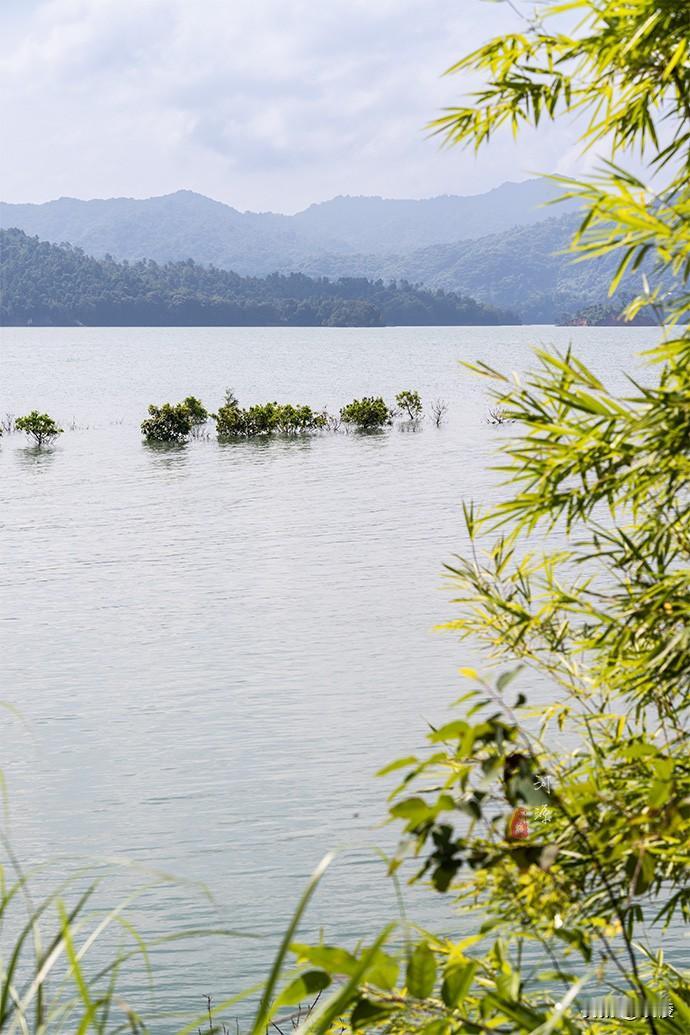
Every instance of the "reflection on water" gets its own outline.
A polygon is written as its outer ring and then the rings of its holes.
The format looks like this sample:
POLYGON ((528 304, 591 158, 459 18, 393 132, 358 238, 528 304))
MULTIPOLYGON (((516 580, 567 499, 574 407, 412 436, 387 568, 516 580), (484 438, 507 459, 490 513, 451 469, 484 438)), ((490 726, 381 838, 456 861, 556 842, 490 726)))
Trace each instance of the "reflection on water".
MULTIPOLYGON (((56 454, 58 451, 58 447, 54 446, 23 445, 14 451, 14 458, 19 465, 29 472, 34 472, 38 473, 45 470, 52 464, 56 454)), ((16 432, 18 437, 20 432, 16 432)))
MULTIPOLYGON (((170 1010, 196 1006, 203 991, 229 996, 264 972, 274 934, 287 919, 303 881, 327 848, 344 847, 308 915, 312 933, 323 923, 328 938, 359 938, 396 913, 395 897, 372 845, 391 846, 395 832, 378 829, 387 785, 370 775, 385 762, 420 746, 428 721, 438 721, 458 692, 456 667, 482 661, 432 628, 452 615, 441 564, 464 548, 460 504, 464 497, 486 504, 497 497, 496 477, 489 469, 496 441, 510 430, 486 425, 487 389, 456 361, 479 358, 506 370, 526 368, 530 345, 572 339, 578 354, 620 387, 632 354, 650 343, 646 329, 458 328, 355 330, 243 329, 7 329, 3 332, 0 412, 24 413, 35 406, 87 430, 64 434, 54 449, 33 450, 19 435, 6 436, 0 448, 0 519, 8 566, 0 606, 3 696, 21 708, 33 736, 14 720, 3 721, 0 746, 11 802, 13 843, 24 862, 43 860, 55 854, 121 856, 209 883, 224 923, 267 936, 269 942, 171 946, 158 962, 161 1000, 170 1010), (196 395, 214 409, 230 382, 243 403, 279 398, 338 408, 353 398, 418 388, 424 400, 442 397, 450 403, 446 425, 400 426, 377 435, 327 434, 301 439, 218 444, 214 438, 167 449, 142 445, 138 429, 150 403, 196 395)), ((218 919, 203 899, 183 888, 145 897, 135 915, 143 934, 154 936, 218 919)), ((441 897, 409 897, 411 917, 455 931, 462 925, 441 897)), ((532 683, 522 688, 533 698, 549 691, 532 683)))

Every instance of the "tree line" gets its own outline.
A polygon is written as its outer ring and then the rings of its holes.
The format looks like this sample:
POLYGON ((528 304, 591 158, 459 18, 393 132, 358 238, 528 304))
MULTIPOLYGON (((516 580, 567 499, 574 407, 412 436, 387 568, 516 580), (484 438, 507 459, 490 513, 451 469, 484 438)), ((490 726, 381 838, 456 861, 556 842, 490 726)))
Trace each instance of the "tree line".
POLYGON ((347 276, 334 281, 324 277, 313 278, 297 273, 247 277, 189 260, 159 264, 149 259, 133 262, 94 258, 69 244, 55 245, 29 236, 19 229, 0 230, 0 319, 4 325, 77 326, 332 326, 377 327, 387 325, 485 325, 516 324, 521 321, 512 313, 454 292, 426 289, 403 280, 387 282, 347 276))

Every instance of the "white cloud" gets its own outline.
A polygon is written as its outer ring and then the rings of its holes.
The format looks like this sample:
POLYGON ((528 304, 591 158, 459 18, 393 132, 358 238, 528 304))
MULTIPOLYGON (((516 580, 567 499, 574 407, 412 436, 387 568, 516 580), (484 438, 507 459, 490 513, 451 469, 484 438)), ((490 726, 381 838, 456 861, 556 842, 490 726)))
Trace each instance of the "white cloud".
POLYGON ((487 5, 478 0, 251 0, 46 0, 7 8, 3 15, 6 56, 0 63, 1 120, 8 161, 1 172, 0 193, 7 200, 42 200, 64 194, 76 196, 151 195, 187 187, 242 207, 290 211, 341 192, 409 196, 480 191, 508 179, 555 167, 572 144, 572 135, 559 127, 525 137, 518 147, 508 141, 475 159, 470 154, 440 149, 425 137, 423 126, 443 106, 460 96, 461 82, 439 75, 452 61, 488 35, 512 27, 514 17, 507 5, 487 5))

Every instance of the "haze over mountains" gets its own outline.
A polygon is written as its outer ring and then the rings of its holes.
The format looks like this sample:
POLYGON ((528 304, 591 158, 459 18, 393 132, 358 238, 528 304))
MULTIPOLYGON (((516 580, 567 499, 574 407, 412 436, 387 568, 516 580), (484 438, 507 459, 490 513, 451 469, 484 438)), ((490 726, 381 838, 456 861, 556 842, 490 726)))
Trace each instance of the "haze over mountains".
POLYGON ((549 181, 537 179, 503 185, 478 196, 447 196, 418 200, 396 200, 373 197, 340 197, 314 205, 294 215, 243 212, 188 190, 142 200, 127 198, 85 201, 66 197, 43 204, 0 204, 0 228, 15 227, 52 243, 68 242, 93 257, 133 261, 149 259, 162 263, 188 260, 249 276, 299 272, 315 277, 366 277, 370 279, 400 280, 457 293, 517 313, 524 322, 553 322, 606 299, 608 263, 573 265, 569 256, 562 255, 578 219, 573 205, 549 206, 559 192, 549 181))
POLYGON ((0 204, 0 228, 16 227, 53 243, 68 242, 99 258, 108 253, 118 259, 151 258, 159 262, 191 258, 249 275, 292 270, 323 255, 395 254, 433 245, 474 238, 547 218, 552 212, 539 206, 555 197, 554 187, 544 180, 532 180, 517 184, 508 183, 485 194, 470 197, 448 196, 419 200, 395 200, 372 197, 339 197, 312 206, 294 215, 242 212, 189 190, 142 200, 126 198, 83 201, 66 197, 42 204, 0 204))

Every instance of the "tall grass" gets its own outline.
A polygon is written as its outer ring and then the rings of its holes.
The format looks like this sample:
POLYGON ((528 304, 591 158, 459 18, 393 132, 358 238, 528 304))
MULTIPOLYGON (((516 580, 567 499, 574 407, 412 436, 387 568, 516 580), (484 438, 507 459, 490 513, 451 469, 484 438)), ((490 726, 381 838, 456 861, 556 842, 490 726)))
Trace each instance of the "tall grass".
MULTIPOLYGON (((271 1029, 282 1032, 280 1025, 289 1023, 292 1029, 325 1031, 353 991, 346 984, 316 1009, 315 1004, 329 979, 324 973, 315 985, 308 972, 290 971, 286 962, 299 924, 332 856, 325 857, 310 878, 285 931, 266 980, 217 1003, 208 995, 204 1009, 184 1019, 150 1008, 145 1012, 131 1001, 127 989, 143 972, 150 994, 155 990, 155 951, 179 940, 206 940, 222 938, 259 938, 254 934, 221 927, 174 931, 147 941, 130 918, 137 901, 170 885, 185 884, 213 901, 206 887, 120 860, 108 864, 102 874, 94 878, 87 868, 75 868, 67 875, 59 876, 52 890, 35 892, 49 883, 53 872, 60 872, 64 866, 57 859, 24 871, 7 838, 0 837, 4 859, 0 867, 0 1032, 4 1035, 115 1035, 124 1031, 143 1035, 170 1020, 169 1035, 221 1035, 232 1030, 219 1018, 238 1005, 258 998, 253 1022, 242 1033, 237 1023, 232 1035, 265 1035, 271 1029), (137 885, 108 908, 102 906, 108 878, 121 876, 133 872, 137 885), (286 1008, 299 1005, 299 1010, 286 1015, 286 1008)), ((375 955, 381 938, 368 952, 375 955)))
MULTIPOLYGON (((152 962, 154 952, 169 943, 184 940, 257 937, 220 926, 173 932, 146 941, 130 917, 137 901, 167 885, 184 883, 177 878, 121 861, 106 866, 105 872, 94 878, 82 867, 63 876, 63 864, 56 860, 24 871, 6 838, 2 838, 4 860, 0 868, 0 1032, 10 1035, 84 1035, 88 1033, 146 1032, 159 1019, 145 1014, 128 1000, 123 976, 130 984, 133 972, 142 972, 150 991, 155 988, 155 969, 152 962), (137 883, 133 890, 119 896, 107 909, 102 906, 108 878, 125 871, 132 871, 137 883), (50 882, 53 871, 58 874, 52 890, 36 892, 50 882)), ((196 1031, 209 1014, 208 1008, 169 1030, 180 1034, 196 1031)), ((211 1007, 212 1018, 261 989, 259 985, 211 1007)), ((210 899, 207 890, 198 884, 193 887, 210 899)))

